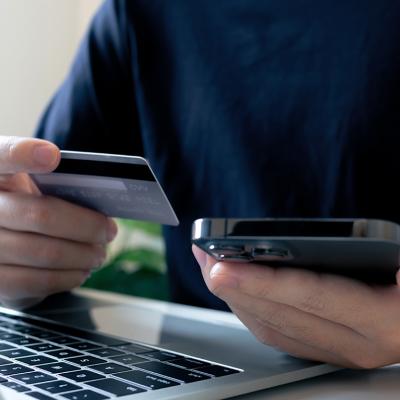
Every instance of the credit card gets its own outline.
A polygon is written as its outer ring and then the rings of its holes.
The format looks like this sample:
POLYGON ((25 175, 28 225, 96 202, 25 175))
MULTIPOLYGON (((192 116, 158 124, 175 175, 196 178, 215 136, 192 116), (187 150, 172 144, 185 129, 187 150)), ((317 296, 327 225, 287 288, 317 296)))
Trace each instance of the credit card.
POLYGON ((143 157, 107 154, 65 151, 61 151, 61 160, 59 166, 52 173, 44 174, 30 174, 33 180, 43 194, 57 197, 82 206, 98 211, 110 217, 123 218, 148 221, 175 226, 179 224, 177 217, 168 199, 156 178, 148 162, 143 157))

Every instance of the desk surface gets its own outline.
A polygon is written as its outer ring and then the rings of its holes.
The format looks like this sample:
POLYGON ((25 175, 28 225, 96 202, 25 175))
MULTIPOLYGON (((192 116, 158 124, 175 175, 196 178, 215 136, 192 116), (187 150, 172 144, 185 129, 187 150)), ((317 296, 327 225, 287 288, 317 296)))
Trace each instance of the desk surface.
MULTIPOLYGON (((342 370, 330 374, 282 386, 243 396, 234 397, 235 400, 259 400, 263 399, 274 400, 308 400, 312 399, 325 400, 368 400, 375 399, 396 400, 400 398, 400 365, 383 368, 378 370, 367 371, 342 370)), ((116 295, 104 292, 79 289, 72 295, 66 294, 54 296, 30 311, 34 314, 45 316, 55 311, 65 310, 72 311, 94 305, 108 305, 112 302, 118 301, 118 303, 127 305, 135 303, 145 304, 155 309, 166 307, 175 308, 178 312, 187 311, 191 313, 197 313, 202 319, 207 312, 227 321, 235 317, 228 313, 216 313, 212 311, 179 305, 173 305, 157 301, 134 298, 128 296, 116 295)))

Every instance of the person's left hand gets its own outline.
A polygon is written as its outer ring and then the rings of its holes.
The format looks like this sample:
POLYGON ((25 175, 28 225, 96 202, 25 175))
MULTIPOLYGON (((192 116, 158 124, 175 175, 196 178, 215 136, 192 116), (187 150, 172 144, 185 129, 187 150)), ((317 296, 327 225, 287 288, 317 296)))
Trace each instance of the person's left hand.
POLYGON ((322 361, 346 367, 369 369, 400 362, 400 275, 397 275, 398 284, 384 287, 373 287, 357 281, 342 277, 289 268, 273 268, 252 264, 230 263, 218 263, 194 245, 193 252, 201 268, 204 279, 210 291, 226 302, 231 309, 260 341, 297 357, 312 360, 322 361))

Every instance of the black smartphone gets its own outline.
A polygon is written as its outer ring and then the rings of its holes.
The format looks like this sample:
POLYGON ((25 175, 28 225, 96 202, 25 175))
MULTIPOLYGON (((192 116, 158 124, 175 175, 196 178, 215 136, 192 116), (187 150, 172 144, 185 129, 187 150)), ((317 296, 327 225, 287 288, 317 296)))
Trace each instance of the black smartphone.
POLYGON ((205 218, 194 221, 192 229, 192 242, 218 261, 235 262, 252 262, 276 267, 283 266, 309 269, 315 271, 342 275, 372 284, 392 284, 396 282, 396 274, 399 268, 400 250, 400 226, 393 222, 374 219, 291 219, 283 218, 273 219, 269 218, 259 219, 232 219, 205 218))

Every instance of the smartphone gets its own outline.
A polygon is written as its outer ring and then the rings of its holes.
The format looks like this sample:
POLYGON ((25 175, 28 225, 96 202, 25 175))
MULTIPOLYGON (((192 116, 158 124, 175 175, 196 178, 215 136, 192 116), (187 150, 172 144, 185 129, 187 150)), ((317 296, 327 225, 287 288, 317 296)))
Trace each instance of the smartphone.
POLYGON ((342 275, 372 284, 392 284, 396 282, 396 274, 399 268, 400 250, 400 226, 393 222, 374 219, 274 219, 223 219, 205 218, 194 221, 192 229, 192 242, 218 261, 265 264, 274 267, 282 266, 307 269, 318 272, 342 275))

